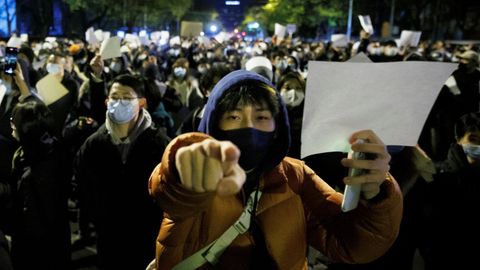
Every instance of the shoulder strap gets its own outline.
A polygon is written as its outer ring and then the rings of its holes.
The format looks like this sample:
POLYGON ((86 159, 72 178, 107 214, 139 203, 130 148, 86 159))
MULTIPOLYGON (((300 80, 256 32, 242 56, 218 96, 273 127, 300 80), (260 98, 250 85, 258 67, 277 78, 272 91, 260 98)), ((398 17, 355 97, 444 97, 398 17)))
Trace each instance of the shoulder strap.
POLYGON ((250 226, 251 214, 254 213, 253 207, 256 195, 258 192, 258 201, 263 193, 257 189, 256 191, 252 192, 248 199, 246 207, 236 222, 225 231, 221 236, 205 247, 198 251, 175 266, 172 270, 189 270, 198 268, 207 262, 213 265, 216 264, 226 248, 230 245, 237 236, 246 232, 250 226))

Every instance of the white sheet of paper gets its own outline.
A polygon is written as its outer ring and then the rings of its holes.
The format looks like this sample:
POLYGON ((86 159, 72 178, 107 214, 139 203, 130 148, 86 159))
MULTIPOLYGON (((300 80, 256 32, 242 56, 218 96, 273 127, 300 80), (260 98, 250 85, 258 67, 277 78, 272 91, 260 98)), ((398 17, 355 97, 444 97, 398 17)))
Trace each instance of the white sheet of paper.
POLYGON ((152 41, 157 42, 161 39, 161 35, 162 35, 160 31, 155 31, 151 33, 150 36, 152 40, 152 41))
POLYGON ((104 31, 103 34, 104 41, 106 39, 109 39, 111 36, 111 32, 107 31, 104 31))
POLYGON ((98 29, 94 31, 95 36, 98 42, 102 42, 105 38, 104 39, 104 34, 103 30, 99 29, 98 29))
POLYGON ((36 87, 39 95, 43 100, 47 106, 55 102, 67 94, 68 94, 68 90, 64 87, 55 75, 49 74, 36 83, 36 87))
POLYGON ((127 33, 124 38, 127 43, 132 47, 137 47, 141 45, 141 43, 139 37, 135 34, 133 34, 127 33))
POLYGON ((353 132, 366 129, 372 129, 386 145, 401 145, 412 146, 416 145, 422 128, 431 108, 447 78, 457 68, 455 64, 434 62, 412 62, 374 63, 351 63, 347 62, 339 63, 310 61, 306 92, 302 133, 302 143, 301 154, 302 158, 313 154, 336 151, 348 152, 350 145, 347 140, 353 132))
POLYGON ((1 84, 0 85, 0 104, 2 103, 3 99, 4 98, 6 93, 6 89, 5 85, 1 84))
POLYGON ((86 37, 86 41, 91 44, 98 44, 98 41, 95 35, 94 29, 95 28, 91 27, 90 28, 89 27, 85 33, 86 37))
POLYGON ((143 45, 149 45, 150 43, 150 39, 149 41, 148 36, 144 35, 140 35, 142 36, 139 36, 140 43, 143 45))
POLYGON ((25 33, 20 35, 20 40, 21 38, 22 42, 28 42, 29 37, 28 34, 25 33))
POLYGON ((200 34, 203 30, 203 24, 202 22, 186 21, 182 21, 181 24, 181 32, 180 32, 182 37, 195 37, 200 35, 200 34))
POLYGON ((179 36, 174 36, 176 37, 172 37, 169 42, 170 46, 179 45, 181 44, 181 41, 179 36))
POLYGON ((351 58, 346 62, 361 63, 370 63, 374 62, 363 52, 361 52, 357 54, 353 57, 351 58))
POLYGON ((287 23, 286 30, 289 35, 291 35, 297 31, 297 25, 295 24, 288 24, 287 23))
POLYGON ((208 47, 210 46, 210 42, 211 43, 209 38, 205 36, 199 36, 197 39, 199 43, 204 45, 204 46, 208 47))
POLYGON ((100 50, 100 54, 102 59, 104 60, 119 57, 121 56, 120 45, 120 41, 119 37, 115 36, 110 38, 103 41, 100 50))
POLYGON ((276 35, 278 39, 283 39, 285 37, 287 29, 286 27, 278 23, 275 23, 275 35, 276 35))
POLYGON ((368 15, 362 16, 364 15, 358 15, 359 20, 363 29, 364 30, 368 33, 372 35, 374 34, 374 31, 373 24, 372 24, 370 16, 368 15))
POLYGON ((47 42, 52 43, 56 41, 58 39, 55 37, 46 37, 45 40, 47 42))
POLYGON ((338 47, 347 47, 348 43, 348 37, 344 34, 333 34, 331 37, 331 41, 333 46, 338 47))
POLYGON ((167 42, 170 37, 170 33, 169 32, 164 30, 165 31, 161 31, 161 40, 167 40, 167 42))
POLYGON ((14 36, 10 37, 10 38, 7 43, 7 46, 10 47, 20 48, 22 43, 23 43, 21 39, 21 38, 14 36))
POLYGON ((421 36, 422 31, 414 31, 406 30, 402 30, 400 37, 400 44, 401 48, 403 46, 417 47, 419 43, 421 36))

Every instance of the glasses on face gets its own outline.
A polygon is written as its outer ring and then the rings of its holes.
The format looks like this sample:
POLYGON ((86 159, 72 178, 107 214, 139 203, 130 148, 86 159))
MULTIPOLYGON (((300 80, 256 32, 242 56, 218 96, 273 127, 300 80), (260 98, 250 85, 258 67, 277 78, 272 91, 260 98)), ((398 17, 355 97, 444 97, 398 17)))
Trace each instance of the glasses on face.
POLYGON ((125 101, 129 101, 139 98, 137 97, 129 96, 113 95, 108 97, 110 98, 109 99, 125 101))

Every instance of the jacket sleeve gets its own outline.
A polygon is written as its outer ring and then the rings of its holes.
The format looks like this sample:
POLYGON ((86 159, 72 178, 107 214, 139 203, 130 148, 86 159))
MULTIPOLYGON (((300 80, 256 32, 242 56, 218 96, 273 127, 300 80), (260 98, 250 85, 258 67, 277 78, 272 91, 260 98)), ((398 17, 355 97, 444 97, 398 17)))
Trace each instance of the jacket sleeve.
POLYGON ((207 208, 210 204, 215 194, 211 192, 203 193, 198 193, 187 189, 182 186, 179 177, 175 164, 175 154, 179 148, 190 145, 197 142, 200 142, 210 137, 206 134, 194 132, 196 133, 188 133, 180 135, 170 142, 165 151, 162 157, 161 163, 156 166, 149 179, 149 192, 153 198, 161 207, 164 211, 165 216, 175 221, 179 221, 192 216, 207 208))
POLYGON ((366 263, 374 260, 384 254, 394 242, 398 234, 402 215, 403 201, 400 189, 398 185, 391 175, 387 175, 387 179, 381 186, 381 191, 375 198, 368 200, 361 199, 357 208, 345 213, 341 211, 342 194, 336 192, 314 173, 309 167, 304 165, 304 181, 301 187, 301 195, 306 209, 308 230, 307 234, 310 244, 334 261, 354 264, 359 263, 366 263))

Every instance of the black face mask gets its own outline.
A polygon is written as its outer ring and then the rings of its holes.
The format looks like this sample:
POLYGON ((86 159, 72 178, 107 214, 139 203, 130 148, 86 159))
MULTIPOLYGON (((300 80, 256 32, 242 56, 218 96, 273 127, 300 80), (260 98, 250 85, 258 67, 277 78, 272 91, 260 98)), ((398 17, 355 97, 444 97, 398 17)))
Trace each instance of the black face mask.
POLYGON ((239 161, 239 165, 245 170, 248 171, 257 167, 263 162, 272 144, 275 132, 266 132, 251 128, 241 128, 243 129, 225 130, 218 130, 217 135, 217 139, 222 140, 228 140, 235 144, 240 149, 241 153, 239 161))

